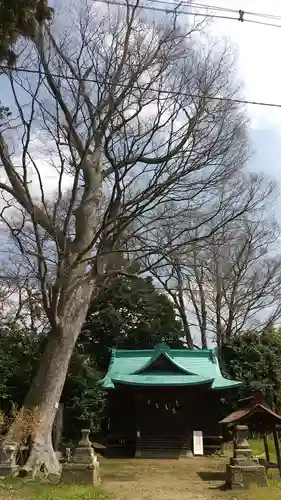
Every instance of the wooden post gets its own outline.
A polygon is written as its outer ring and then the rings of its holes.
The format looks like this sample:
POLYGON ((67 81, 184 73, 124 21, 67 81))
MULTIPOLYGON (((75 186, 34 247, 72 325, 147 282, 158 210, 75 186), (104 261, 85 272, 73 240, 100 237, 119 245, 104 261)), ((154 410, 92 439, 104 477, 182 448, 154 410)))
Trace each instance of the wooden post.
POLYGON ((270 460, 270 456, 268 444, 267 438, 267 434, 266 433, 263 435, 264 447, 266 458, 266 460, 269 464, 270 460))
POLYGON ((281 460, 280 451, 278 435, 275 427, 273 434, 275 446, 276 454, 277 458, 277 462, 279 470, 280 478, 281 476, 281 460))
POLYGON ((59 404, 54 421, 53 430, 52 429, 53 446, 55 451, 58 451, 63 429, 63 415, 64 407, 63 403, 59 403, 59 404))
POLYGON ((140 417, 141 407, 141 395, 138 393, 136 393, 135 396, 136 414, 135 412, 136 423, 135 421, 136 427, 136 446, 135 457, 140 459, 141 455, 141 450, 139 450, 139 443, 141 435, 141 420, 140 422, 141 416, 140 417))
POLYGON ((140 414, 141 410, 141 396, 138 392, 135 397, 136 399, 136 437, 138 438, 140 437, 141 427, 141 420, 140 422, 141 416, 140 414))

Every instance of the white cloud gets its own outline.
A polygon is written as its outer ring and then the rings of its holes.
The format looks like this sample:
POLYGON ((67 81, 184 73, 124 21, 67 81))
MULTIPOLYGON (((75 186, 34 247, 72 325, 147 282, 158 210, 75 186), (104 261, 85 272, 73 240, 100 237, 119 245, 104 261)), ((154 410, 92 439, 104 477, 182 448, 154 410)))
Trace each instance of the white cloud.
MULTIPOLYGON (((281 67, 279 63, 278 53, 281 42, 281 21, 254 17, 250 17, 246 12, 266 13, 281 16, 281 3, 274 0, 268 0, 266 3, 260 0, 243 0, 240 6, 236 0, 215 0, 204 0, 205 4, 236 9, 238 18, 239 7, 245 11, 245 19, 254 19, 280 25, 280 28, 271 27, 247 22, 243 23, 224 19, 220 20, 216 19, 211 26, 212 32, 217 36, 226 36, 235 44, 238 50, 238 66, 239 76, 244 82, 244 98, 248 100, 263 101, 281 104, 280 86, 281 76, 281 67)), ((278 127, 281 134, 281 108, 275 108, 249 105, 248 111, 252 121, 252 128, 278 127)), ((227 14, 235 17, 234 13, 227 14)))

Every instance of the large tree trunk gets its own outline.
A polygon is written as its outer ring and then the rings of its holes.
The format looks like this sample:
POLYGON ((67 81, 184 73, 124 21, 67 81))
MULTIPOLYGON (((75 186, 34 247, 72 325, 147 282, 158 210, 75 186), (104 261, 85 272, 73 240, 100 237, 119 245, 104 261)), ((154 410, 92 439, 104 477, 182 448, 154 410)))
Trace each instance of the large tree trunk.
POLYGON ((193 349, 194 347, 193 341, 189 324, 187 319, 186 310, 184 299, 184 292, 183 279, 179 263, 176 260, 175 268, 177 276, 178 286, 178 292, 179 310, 180 314, 183 324, 186 341, 188 348, 193 349))
POLYGON ((61 324, 59 329, 51 332, 41 359, 39 368, 26 397, 23 407, 7 433, 4 444, 12 441, 17 443, 30 442, 30 453, 27 461, 23 468, 27 472, 31 472, 35 475, 39 470, 43 470, 46 474, 60 474, 60 465, 53 448, 52 439, 52 429, 55 416, 67 374, 69 364, 77 338, 83 325, 87 312, 91 296, 89 287, 84 290, 82 302, 76 299, 72 301, 71 317, 68 322, 61 324))

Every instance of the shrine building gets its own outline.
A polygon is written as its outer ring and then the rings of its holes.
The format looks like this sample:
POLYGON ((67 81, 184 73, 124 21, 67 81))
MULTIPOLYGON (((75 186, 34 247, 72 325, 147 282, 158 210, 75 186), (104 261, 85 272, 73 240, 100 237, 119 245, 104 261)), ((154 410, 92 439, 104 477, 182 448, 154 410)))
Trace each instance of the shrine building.
POLYGON ((107 456, 117 455, 153 458, 169 458, 189 455, 194 452, 194 435, 201 435, 201 447, 204 454, 214 453, 221 447, 221 428, 219 422, 224 416, 222 398, 228 398, 229 392, 240 386, 241 382, 226 379, 222 376, 215 350, 209 349, 200 350, 182 349, 170 349, 166 344, 159 344, 152 350, 133 350, 113 349, 108 371, 101 383, 107 391, 108 397, 107 445, 106 450, 107 456))

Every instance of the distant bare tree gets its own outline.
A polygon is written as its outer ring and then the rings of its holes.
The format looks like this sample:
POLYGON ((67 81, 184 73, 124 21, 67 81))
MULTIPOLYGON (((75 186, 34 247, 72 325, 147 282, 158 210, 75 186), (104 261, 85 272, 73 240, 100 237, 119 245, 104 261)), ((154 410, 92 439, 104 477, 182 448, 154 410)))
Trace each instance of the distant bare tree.
MULTIPOLYGON (((280 233, 280 229, 271 215, 276 189, 261 178, 256 178, 252 180, 255 187, 255 201, 244 214, 228 222, 209 237, 207 241, 183 245, 180 251, 170 254, 159 266, 151 270, 153 274, 173 300, 182 320, 186 335, 187 345, 192 346, 192 330, 200 333, 202 348, 207 347, 208 339, 216 342, 220 346, 254 324, 263 329, 281 317, 281 302, 280 298, 281 282, 281 259, 277 244, 280 233)), ((243 189, 248 190, 250 186, 244 185, 243 189)), ((218 221, 214 224, 217 228, 218 221)))
MULTIPOLYGON (((0 187, 6 202, 0 216, 20 250, 25 267, 36 279, 41 292, 41 302, 52 329, 39 369, 27 395, 20 419, 14 422, 6 438, 19 443, 28 438, 32 446, 25 469, 35 471, 44 468, 47 473, 59 473, 60 466, 52 447, 51 430, 73 350, 85 318, 91 297, 109 273, 127 271, 120 255, 131 239, 135 242, 137 254, 145 241, 153 264, 157 262, 155 240, 151 238, 162 217, 167 231, 173 215, 177 214, 177 231, 169 245, 169 253, 176 248, 183 232, 184 220, 188 213, 189 232, 185 232, 185 243, 205 240, 223 225, 220 219, 212 226, 205 224, 226 209, 227 199, 216 187, 238 182, 248 154, 245 116, 237 103, 230 101, 236 90, 232 84, 233 76, 232 58, 226 46, 219 52, 217 44, 206 49, 206 37, 202 43, 195 34, 204 27, 195 25, 183 30, 175 14, 161 19, 143 18, 137 1, 135 5, 127 3, 120 9, 95 7, 78 3, 68 13, 68 26, 62 26, 62 17, 52 24, 38 24, 29 44, 23 48, 18 62, 28 73, 15 70, 6 72, 13 98, 12 117, 5 121, 0 136, 0 157, 4 168, 0 187), (27 412, 35 408, 39 416, 28 436, 24 434, 22 423, 27 412), (165 216, 167 203, 175 205, 173 211, 165 216), (67 200, 64 195, 66 188, 71 193, 67 200), (55 183, 50 193, 50 177, 55 183)), ((227 221, 237 217, 253 204, 254 198, 248 194, 239 202, 240 210, 229 210, 227 221)))
POLYGON ((33 272, 25 266, 21 254, 14 241, 9 238, 6 231, 5 237, 2 239, 2 245, 0 255, 0 324, 11 323, 17 323, 27 328, 37 329, 38 331, 42 331, 49 326, 42 304, 40 289, 38 286, 38 282, 35 278, 33 272), (3 245, 4 238, 5 242, 3 245))
POLYGON ((261 329, 266 328, 281 317, 281 302, 280 298, 281 284, 281 257, 276 244, 281 231, 275 224, 267 226, 265 221, 257 219, 252 221, 246 218, 239 221, 239 227, 235 227, 221 235, 221 240, 211 247, 210 259, 208 269, 205 275, 213 293, 209 292, 208 303, 210 311, 210 321, 215 332, 218 345, 228 342, 232 338, 240 334, 248 328, 254 325, 261 329))

